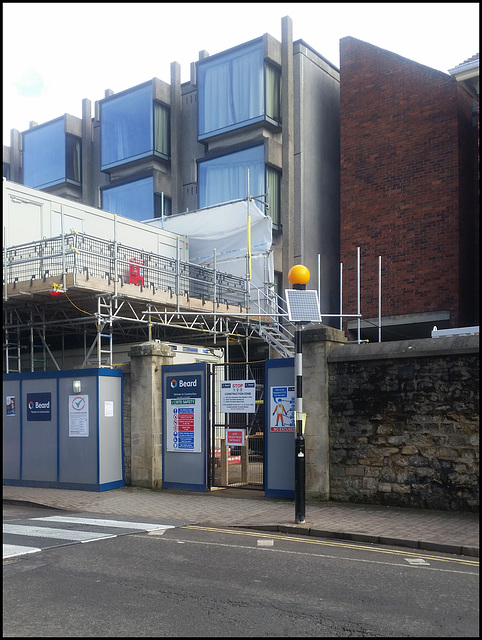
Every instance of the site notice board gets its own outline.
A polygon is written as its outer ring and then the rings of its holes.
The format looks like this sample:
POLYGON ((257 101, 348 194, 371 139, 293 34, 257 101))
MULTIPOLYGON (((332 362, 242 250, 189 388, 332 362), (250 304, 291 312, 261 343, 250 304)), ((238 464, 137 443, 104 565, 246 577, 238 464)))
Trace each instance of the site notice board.
POLYGON ((182 365, 163 365, 162 370, 163 426, 163 456, 162 485, 166 488, 200 491, 207 491, 207 406, 206 399, 207 371, 206 362, 182 365))

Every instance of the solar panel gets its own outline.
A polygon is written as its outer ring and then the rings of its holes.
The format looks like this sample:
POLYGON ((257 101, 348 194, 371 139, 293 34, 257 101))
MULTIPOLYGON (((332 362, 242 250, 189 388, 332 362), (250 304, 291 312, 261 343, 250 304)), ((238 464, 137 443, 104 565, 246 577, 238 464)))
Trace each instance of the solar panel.
POLYGON ((317 292, 316 290, 306 290, 290 289, 285 291, 288 310, 289 320, 295 322, 316 322, 320 323, 321 321, 317 292))

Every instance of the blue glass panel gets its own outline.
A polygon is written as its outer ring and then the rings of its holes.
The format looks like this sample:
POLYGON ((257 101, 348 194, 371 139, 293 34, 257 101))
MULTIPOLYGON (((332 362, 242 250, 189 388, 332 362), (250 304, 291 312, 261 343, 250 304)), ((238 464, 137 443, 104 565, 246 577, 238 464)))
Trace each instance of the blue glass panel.
POLYGON ((114 187, 110 187, 102 190, 102 209, 120 215, 140 221, 143 221, 154 217, 154 206, 153 177, 143 179, 114 187))
POLYGON ((204 136, 209 133, 232 129, 263 118, 264 114, 264 74, 263 47, 261 42, 250 47, 226 54, 219 58, 206 61, 199 65, 198 75, 199 97, 199 137, 204 136))
POLYGON ((111 98, 101 104, 100 124, 101 132, 101 169, 105 169, 116 165, 153 154, 153 108, 152 87, 149 85, 143 88, 121 96, 111 98))
POLYGON ((199 204, 201 208, 247 197, 247 181, 249 168, 249 185, 250 195, 258 196, 265 192, 265 177, 264 148, 262 144, 254 147, 208 160, 199 162, 198 176, 199 188, 199 204))
POLYGON ((40 189, 64 182, 66 178, 65 171, 65 152, 66 142, 64 130, 64 119, 62 118, 50 123, 24 132, 23 137, 23 182, 26 186, 40 189))

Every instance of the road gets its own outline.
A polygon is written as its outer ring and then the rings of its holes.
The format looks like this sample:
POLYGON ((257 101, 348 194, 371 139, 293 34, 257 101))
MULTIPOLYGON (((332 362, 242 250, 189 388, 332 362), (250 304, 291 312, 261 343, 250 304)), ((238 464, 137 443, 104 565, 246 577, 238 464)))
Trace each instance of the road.
MULTIPOLYGON (((117 517, 42 509, 4 506, 4 524, 16 527, 35 527, 30 539, 21 528, 22 540, 40 550, 4 559, 3 637, 244 637, 257 636, 300 637, 479 637, 479 580, 478 559, 386 547, 243 530, 228 530, 189 525, 166 528, 166 523, 143 521, 139 529, 117 517), (47 537, 49 530, 98 531, 90 541, 37 537, 39 527, 47 537), (114 527, 105 525, 104 520, 117 520, 114 527)), ((18 533, 6 533, 3 541, 11 544, 18 533)))

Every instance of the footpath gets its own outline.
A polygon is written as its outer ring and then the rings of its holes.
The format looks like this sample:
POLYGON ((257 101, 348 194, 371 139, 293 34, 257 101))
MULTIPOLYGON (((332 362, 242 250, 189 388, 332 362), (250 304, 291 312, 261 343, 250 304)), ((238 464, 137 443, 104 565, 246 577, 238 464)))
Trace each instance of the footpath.
POLYGON ((305 510, 306 523, 295 524, 294 500, 266 498, 262 491, 242 489, 220 489, 205 493, 168 490, 154 490, 135 487, 125 487, 103 492, 10 486, 3 486, 3 504, 30 504, 76 512, 158 519, 167 524, 192 524, 221 528, 245 528, 364 543, 406 547, 413 549, 479 557, 479 513, 456 512, 331 502, 306 501, 305 510))

